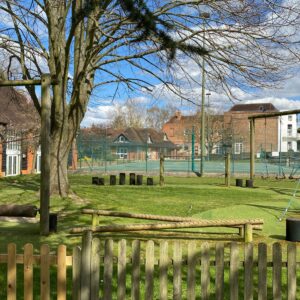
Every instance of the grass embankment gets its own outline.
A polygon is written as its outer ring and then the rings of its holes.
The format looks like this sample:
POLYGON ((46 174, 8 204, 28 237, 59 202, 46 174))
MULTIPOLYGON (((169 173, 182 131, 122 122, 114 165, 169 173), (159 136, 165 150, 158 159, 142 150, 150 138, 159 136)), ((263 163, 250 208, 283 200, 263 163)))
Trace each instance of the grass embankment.
MULTIPOLYGON (((263 218, 265 222, 263 231, 255 235, 255 242, 263 241, 272 242, 285 239, 285 221, 279 222, 278 219, 291 198, 297 184, 296 180, 255 180, 255 188, 251 189, 234 187, 228 188, 224 187, 222 178, 197 178, 167 177, 165 187, 156 186, 99 186, 91 185, 91 176, 85 175, 72 175, 70 178, 73 194, 70 198, 60 199, 55 197, 51 199, 51 212, 59 212, 58 233, 42 238, 38 235, 39 224, 24 224, 5 222, 1 222, 0 249, 8 242, 16 242, 19 246, 29 242, 37 246, 41 243, 46 242, 53 246, 62 243, 72 245, 79 243, 79 238, 69 235, 70 228, 78 226, 88 226, 92 223, 90 216, 81 215, 80 211, 84 208, 103 209, 128 212, 183 216, 212 219, 247 218, 263 218)), ((0 203, 35 204, 39 207, 39 176, 20 176, 0 179, 0 203)), ((187 234, 186 236, 198 239, 221 240, 229 241, 237 236, 224 234, 233 232, 229 229, 206 228, 201 231, 209 234, 187 234)), ((143 223, 147 221, 130 219, 101 217, 101 224, 106 225, 114 223, 122 224, 135 223, 143 223)), ((299 197, 295 197, 289 210, 288 214, 296 214, 300 205, 299 197)), ((182 237, 185 237, 183 229, 182 237)), ((113 234, 116 238, 119 235, 113 234)))

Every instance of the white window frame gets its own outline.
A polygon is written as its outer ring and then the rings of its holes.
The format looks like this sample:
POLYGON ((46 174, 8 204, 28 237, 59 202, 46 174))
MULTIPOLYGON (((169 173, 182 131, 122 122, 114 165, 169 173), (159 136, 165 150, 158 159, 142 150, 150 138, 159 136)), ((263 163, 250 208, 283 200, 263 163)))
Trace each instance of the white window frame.
POLYGON ((288 124, 287 127, 287 136, 291 137, 293 132, 293 128, 292 124, 288 124))
POLYGON ((292 115, 288 115, 288 121, 292 121, 293 120, 293 116, 292 115))
POLYGON ((120 159, 127 159, 128 155, 128 149, 125 147, 119 147, 118 150, 118 152, 116 153, 120 159))
POLYGON ((239 143, 235 143, 234 148, 234 153, 237 154, 241 154, 243 151, 243 143, 241 142, 237 142, 239 143))

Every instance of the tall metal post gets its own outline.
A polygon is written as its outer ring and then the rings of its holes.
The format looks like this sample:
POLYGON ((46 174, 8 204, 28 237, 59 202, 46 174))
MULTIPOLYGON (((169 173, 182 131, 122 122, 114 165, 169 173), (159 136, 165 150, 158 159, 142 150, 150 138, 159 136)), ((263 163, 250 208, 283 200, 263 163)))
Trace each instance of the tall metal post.
POLYGON ((191 153, 192 167, 192 171, 195 172, 195 129, 193 125, 192 129, 191 142, 192 142, 191 153))
MULTIPOLYGON (((202 60, 202 84, 201 105, 201 149, 200 172, 200 176, 204 176, 204 167, 205 147, 205 59, 203 55, 202 60)), ((209 13, 204 13, 200 15, 203 19, 203 49, 205 46, 205 19, 206 19, 210 17, 209 13)))
POLYGON ((254 152, 255 144, 254 140, 255 136, 255 120, 256 119, 252 118, 250 120, 250 179, 254 180, 254 175, 255 171, 254 167, 255 154, 254 152))
POLYGON ((50 121, 51 111, 51 101, 50 92, 51 78, 50 74, 43 74, 41 77, 41 87, 42 85, 41 100, 41 178, 40 201, 40 235, 49 235, 49 215, 50 193, 50 131, 51 125, 50 121))

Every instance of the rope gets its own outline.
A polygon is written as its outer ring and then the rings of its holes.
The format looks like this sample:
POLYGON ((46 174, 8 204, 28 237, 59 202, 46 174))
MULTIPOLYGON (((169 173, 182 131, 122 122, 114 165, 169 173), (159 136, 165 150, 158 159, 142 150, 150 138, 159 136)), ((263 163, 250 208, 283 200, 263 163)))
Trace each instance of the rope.
POLYGON ((282 220, 286 215, 293 201, 294 200, 299 189, 300 181, 300 177, 297 182, 296 188, 295 189, 292 195, 292 197, 289 201, 288 204, 282 213, 278 220, 281 222, 282 220))

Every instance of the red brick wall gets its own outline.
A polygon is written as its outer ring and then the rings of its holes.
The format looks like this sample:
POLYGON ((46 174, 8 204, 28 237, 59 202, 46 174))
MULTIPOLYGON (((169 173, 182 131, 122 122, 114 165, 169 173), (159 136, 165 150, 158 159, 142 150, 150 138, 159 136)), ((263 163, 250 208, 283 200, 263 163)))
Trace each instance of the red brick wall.
MULTIPOLYGON (((225 129, 227 133, 232 132, 234 142, 242 142, 243 146, 244 152, 250 152, 250 127, 248 117, 252 115, 258 113, 240 112, 229 112, 224 112, 224 123, 225 129)), ((270 151, 278 151, 278 117, 271 117, 273 118, 259 119, 255 119, 255 151, 256 153, 260 152, 262 148, 269 152, 270 151)))

